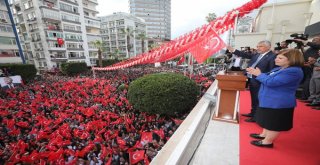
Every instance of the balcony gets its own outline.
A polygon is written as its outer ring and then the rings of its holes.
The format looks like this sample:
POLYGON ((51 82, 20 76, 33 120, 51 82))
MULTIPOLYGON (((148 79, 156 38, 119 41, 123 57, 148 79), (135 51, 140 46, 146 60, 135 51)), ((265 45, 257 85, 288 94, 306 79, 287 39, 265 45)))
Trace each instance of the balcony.
POLYGON ((88 1, 96 4, 97 5, 98 5, 98 1, 96 0, 88 0, 88 1))
POLYGON ((85 56, 73 56, 68 58, 70 60, 82 59, 85 59, 85 56))
POLYGON ((34 38, 36 39, 32 39, 31 42, 37 42, 41 41, 41 38, 34 38))
POLYGON ((63 30, 59 27, 61 26, 55 25, 47 25, 45 28, 45 30, 56 31, 61 31, 63 30))
POLYGON ((78 1, 76 0, 61 0, 61 1, 69 3, 74 5, 79 6, 78 1))
POLYGON ((69 47, 68 46, 67 50, 79 51, 83 51, 84 49, 83 48, 69 47))
POLYGON ((44 8, 53 10, 58 11, 59 11, 57 4, 50 2, 39 2, 39 8, 44 8))
POLYGON ((68 60, 66 55, 64 54, 53 54, 55 55, 50 55, 51 61, 55 62, 59 62, 66 61, 68 60))
POLYGON ((33 18, 27 19, 27 22, 30 22, 28 23, 36 21, 38 19, 35 17, 33 18))
POLYGON ((30 32, 35 32, 39 30, 39 28, 33 28, 35 29, 30 29, 30 32))

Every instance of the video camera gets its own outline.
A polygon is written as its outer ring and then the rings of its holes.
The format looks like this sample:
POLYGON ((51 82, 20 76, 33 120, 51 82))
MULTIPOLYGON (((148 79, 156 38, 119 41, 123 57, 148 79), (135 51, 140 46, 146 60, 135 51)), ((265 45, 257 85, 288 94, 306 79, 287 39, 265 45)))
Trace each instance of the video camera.
POLYGON ((274 44, 276 44, 276 45, 274 49, 275 50, 281 50, 282 48, 280 44, 280 42, 278 42, 274 44))
POLYGON ((307 34, 296 33, 292 34, 289 36, 294 38, 292 39, 287 39, 285 42, 289 44, 293 43, 292 42, 296 43, 297 47, 296 45, 296 49, 301 49, 303 45, 303 43, 299 41, 293 40, 295 39, 308 40, 308 34, 307 34))

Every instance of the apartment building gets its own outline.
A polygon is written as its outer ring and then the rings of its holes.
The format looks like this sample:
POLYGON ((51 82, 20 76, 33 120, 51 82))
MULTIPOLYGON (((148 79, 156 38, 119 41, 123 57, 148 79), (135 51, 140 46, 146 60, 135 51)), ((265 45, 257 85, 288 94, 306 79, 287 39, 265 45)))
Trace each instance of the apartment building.
POLYGON ((154 39, 169 40, 171 39, 171 0, 129 0, 130 12, 132 14, 145 20, 147 28, 147 34, 148 38, 154 39))
POLYGON ((14 19, 27 62, 34 64, 39 71, 48 70, 60 66, 61 63, 76 61, 77 62, 86 62, 88 66, 95 65, 95 59, 97 59, 97 49, 89 42, 96 40, 101 40, 99 35, 100 29, 100 20, 95 16, 99 13, 95 8, 98 4, 97 0, 10 0, 11 7, 13 12, 14 19))
POLYGON ((138 18, 131 14, 120 12, 118 12, 111 15, 101 17, 101 32, 102 40, 105 45, 103 52, 103 57, 114 58, 118 58, 123 59, 132 57, 142 53, 142 52, 147 50, 146 29, 146 25, 143 19, 138 18))
POLYGON ((22 63, 22 59, 20 54, 18 48, 12 26, 9 16, 7 8, 4 0, 1 0, 0 3, 0 63, 22 63))

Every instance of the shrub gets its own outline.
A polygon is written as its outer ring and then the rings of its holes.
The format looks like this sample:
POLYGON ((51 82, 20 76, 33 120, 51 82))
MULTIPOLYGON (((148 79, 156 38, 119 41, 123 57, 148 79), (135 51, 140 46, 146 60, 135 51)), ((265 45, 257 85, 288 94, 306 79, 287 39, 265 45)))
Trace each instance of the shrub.
POLYGON ((30 64, 2 64, 1 63, 0 68, 7 68, 13 76, 14 75, 20 75, 23 81, 26 82, 27 82, 34 79, 36 75, 37 71, 34 65, 30 64))
POLYGON ((145 76, 135 80, 130 84, 128 92, 128 97, 129 101, 134 107, 136 109, 143 112, 147 112, 153 114, 159 114, 174 115, 178 113, 182 113, 186 112, 190 110, 195 106, 197 99, 197 95, 199 94, 199 90, 195 82, 180 74, 168 73, 158 73, 145 76))
MULTIPOLYGON (((121 61, 114 59, 109 59, 107 60, 102 60, 102 65, 103 67, 112 65, 121 61)), ((97 63, 98 65, 98 61, 97 59, 97 63)))
POLYGON ((72 62, 70 63, 62 63, 61 66, 61 72, 64 74, 69 75, 67 76, 72 76, 82 73, 86 72, 88 70, 87 66, 85 62, 72 62))

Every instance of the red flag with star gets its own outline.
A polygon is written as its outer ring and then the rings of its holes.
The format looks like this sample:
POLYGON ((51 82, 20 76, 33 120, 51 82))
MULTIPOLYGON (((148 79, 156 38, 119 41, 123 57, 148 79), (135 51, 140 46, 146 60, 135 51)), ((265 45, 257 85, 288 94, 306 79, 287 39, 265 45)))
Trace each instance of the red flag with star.
POLYGON ((144 155, 145 151, 143 150, 138 150, 134 152, 131 152, 129 153, 130 161, 131 164, 135 164, 142 160, 144 160, 144 155))
POLYGON ((198 63, 203 63, 207 58, 215 53, 224 47, 225 47, 225 44, 221 38, 214 32, 213 33, 213 34, 208 37, 204 39, 193 47, 189 49, 189 50, 195 59, 198 63))

